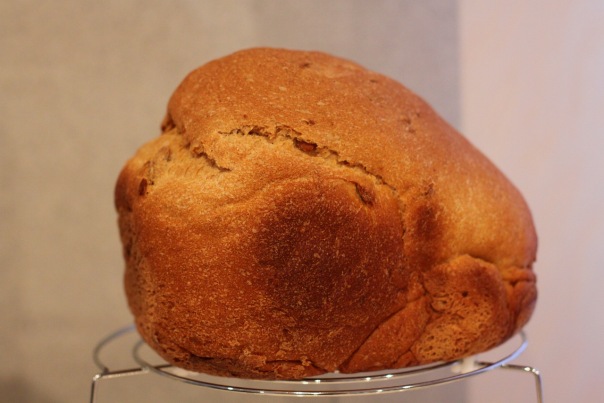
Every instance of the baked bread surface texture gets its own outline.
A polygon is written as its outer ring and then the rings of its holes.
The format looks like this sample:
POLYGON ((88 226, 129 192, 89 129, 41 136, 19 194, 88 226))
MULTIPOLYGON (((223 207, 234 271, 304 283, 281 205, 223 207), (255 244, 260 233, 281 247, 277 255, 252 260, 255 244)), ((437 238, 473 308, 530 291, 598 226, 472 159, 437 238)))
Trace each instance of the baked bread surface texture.
POLYGON ((530 318, 537 297, 533 269, 537 240, 530 212, 518 190, 478 151, 416 95, 397 82, 347 61, 322 53, 260 48, 242 51, 211 62, 190 73, 171 96, 160 136, 141 147, 123 168, 116 186, 116 203, 126 265, 125 288, 129 305, 142 338, 168 362, 186 369, 218 375, 270 379, 296 379, 332 371, 353 372, 402 367, 452 360, 490 349, 514 335, 530 318))

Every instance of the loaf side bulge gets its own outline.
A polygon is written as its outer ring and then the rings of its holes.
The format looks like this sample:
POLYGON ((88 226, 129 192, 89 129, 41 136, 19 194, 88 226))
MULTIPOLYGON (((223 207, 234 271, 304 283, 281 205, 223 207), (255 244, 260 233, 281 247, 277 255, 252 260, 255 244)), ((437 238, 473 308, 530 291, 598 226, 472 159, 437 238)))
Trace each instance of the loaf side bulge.
MULTIPOLYGON (((268 346, 279 344, 277 340, 262 342, 266 335, 280 335, 286 327, 289 337, 307 345, 301 351, 314 351, 307 359, 309 365, 334 370, 351 352, 375 325, 370 323, 390 313, 395 287, 385 294, 383 286, 402 255, 400 250, 401 228, 393 232, 400 222, 390 220, 399 213, 391 190, 363 171, 328 159, 323 166, 314 162, 315 157, 297 148, 295 144, 272 143, 253 136, 236 142, 225 141, 224 147, 247 146, 265 150, 265 158, 243 159, 220 176, 244 174, 236 178, 253 182, 259 176, 266 179, 274 174, 303 175, 298 179, 276 180, 235 201, 228 199, 221 193, 205 193, 203 198, 191 197, 191 189, 186 177, 172 177, 173 172, 182 172, 180 152, 171 151, 170 168, 155 166, 144 194, 137 194, 133 206, 138 213, 135 219, 148 266, 130 268, 145 271, 163 289, 147 292, 164 296, 158 306, 170 308, 140 321, 150 343, 172 328, 172 340, 178 339, 177 334, 206 334, 206 340, 213 340, 207 330, 190 328, 191 312, 204 312, 200 321, 219 334, 229 334, 234 341, 240 329, 252 330, 240 321, 264 323, 254 333, 240 334, 241 344, 255 351, 266 351, 268 346), (195 290, 188 290, 185 284, 204 285, 211 300, 184 298, 196 294, 195 290), (231 291, 220 282, 229 277, 236 286, 231 291), (369 279, 377 276, 382 279, 368 289, 369 279), (294 159, 299 169, 284 171, 294 159), (367 291, 382 287, 380 295, 367 291), (198 202, 203 200, 213 207, 209 209, 198 202), (310 267, 321 271, 314 273, 303 270, 310 267), (194 222, 185 221, 185 217, 197 217, 194 222), (282 321, 276 320, 275 312, 281 313, 282 321), (248 245, 241 251, 233 245, 248 245), (270 156, 272 164, 261 163, 270 156), (257 309, 250 305, 258 302, 262 303, 257 309), (173 207, 166 211, 166 201, 173 207), (185 323, 179 323, 181 318, 188 318, 185 323), (385 240, 392 245, 384 248, 385 240), (246 282, 241 284, 244 271, 246 282), (359 306, 360 298, 367 301, 359 306), (299 242, 291 242, 298 235, 299 242)), ((233 360, 243 352, 222 349, 205 341, 205 351, 186 338, 175 343, 193 355, 233 360)), ((179 135, 168 135, 154 145, 159 155, 165 152, 169 139, 179 135)), ((139 168, 130 170, 144 177, 148 172, 148 161, 138 158, 139 168)), ((191 156, 183 155, 185 163, 205 164, 191 156)), ((267 354, 265 360, 275 359, 267 354)))

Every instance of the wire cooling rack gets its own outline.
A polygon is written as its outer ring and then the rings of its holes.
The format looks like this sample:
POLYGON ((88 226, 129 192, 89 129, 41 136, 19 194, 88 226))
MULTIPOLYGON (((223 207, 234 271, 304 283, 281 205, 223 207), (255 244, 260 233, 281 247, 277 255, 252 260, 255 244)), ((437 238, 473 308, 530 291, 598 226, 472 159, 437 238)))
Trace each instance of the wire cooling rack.
POLYGON ((102 352, 111 344, 135 331, 134 325, 129 325, 115 331, 99 341, 93 352, 93 360, 100 371, 92 379, 90 394, 90 403, 96 402, 99 381, 125 377, 153 374, 169 378, 175 381, 223 391, 236 393, 259 394, 269 396, 295 396, 302 397, 375 395, 390 393, 401 393, 407 391, 429 388, 460 381, 472 377, 497 369, 517 371, 532 375, 534 379, 536 398, 537 403, 543 403, 542 380, 539 370, 529 366, 511 364, 526 348, 528 343, 525 333, 522 332, 505 345, 513 344, 508 351, 498 360, 486 362, 471 357, 456 361, 404 369, 356 374, 327 374, 322 376, 300 380, 252 380, 214 376, 187 371, 162 362, 151 363, 158 360, 157 355, 139 338, 133 344, 131 350, 133 360, 138 366, 133 368, 114 370, 105 365, 101 359, 102 352), (443 369, 449 369, 443 376, 443 369))

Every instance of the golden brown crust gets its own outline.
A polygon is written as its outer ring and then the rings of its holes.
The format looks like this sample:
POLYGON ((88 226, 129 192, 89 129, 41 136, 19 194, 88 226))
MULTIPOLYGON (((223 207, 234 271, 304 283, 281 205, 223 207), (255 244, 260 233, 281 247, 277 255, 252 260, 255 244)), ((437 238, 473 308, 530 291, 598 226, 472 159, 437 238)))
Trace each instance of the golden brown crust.
POLYGON ((536 237, 529 210, 520 194, 495 167, 416 95, 392 80, 347 61, 320 53, 252 48, 212 62, 191 73, 171 97, 162 135, 143 146, 122 170, 116 186, 116 203, 126 263, 125 288, 141 336, 168 361, 188 369, 222 375, 259 378, 299 378, 331 371, 355 372, 455 359, 491 348, 509 338, 529 320, 536 298, 535 277, 531 269, 536 250, 536 237))

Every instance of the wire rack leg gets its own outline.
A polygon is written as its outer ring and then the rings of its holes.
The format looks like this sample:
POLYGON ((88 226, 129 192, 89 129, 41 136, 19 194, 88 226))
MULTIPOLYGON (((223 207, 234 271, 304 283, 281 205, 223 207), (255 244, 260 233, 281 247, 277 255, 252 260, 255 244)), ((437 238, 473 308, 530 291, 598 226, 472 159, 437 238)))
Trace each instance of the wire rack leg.
POLYGON ((542 380, 541 375, 539 370, 533 367, 527 366, 507 364, 502 366, 503 369, 507 369, 523 371, 523 372, 532 374, 534 378, 537 398, 537 403, 543 403, 543 391, 542 380))
POLYGON ((117 371, 105 371, 96 375, 92 378, 90 394, 90 403, 95 403, 97 392, 97 388, 98 382, 102 379, 110 379, 137 375, 146 374, 149 372, 145 369, 139 368, 134 368, 132 369, 123 370, 117 371))
MULTIPOLYGON (((539 403, 544 403, 543 396, 543 391, 542 378, 539 370, 533 367, 521 365, 505 364, 499 368, 520 371, 527 373, 532 374, 535 382, 535 386, 537 401, 539 403)), ((490 363, 482 362, 477 363, 483 365, 487 365, 490 363)))
POLYGON ((95 403, 97 381, 101 378, 101 374, 96 374, 92 379, 90 393, 90 398, 89 402, 91 403, 95 403))

